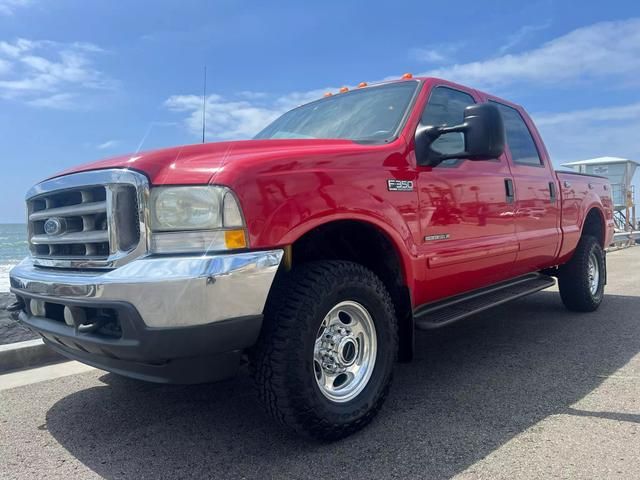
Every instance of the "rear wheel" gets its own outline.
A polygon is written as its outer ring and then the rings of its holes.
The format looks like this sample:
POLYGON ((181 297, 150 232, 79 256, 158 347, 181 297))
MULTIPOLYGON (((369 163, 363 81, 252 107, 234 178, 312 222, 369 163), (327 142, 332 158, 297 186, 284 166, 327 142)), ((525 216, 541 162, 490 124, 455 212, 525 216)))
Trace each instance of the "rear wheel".
POLYGON ((583 312, 595 311, 601 303, 604 295, 604 288, 606 273, 605 253, 596 238, 586 235, 581 238, 572 258, 568 263, 560 267, 558 275, 560 295, 564 304, 569 310, 583 312))
POLYGON ((397 327, 392 302, 382 282, 370 271, 358 264, 340 261, 325 261, 300 265, 278 280, 267 304, 263 329, 257 345, 251 353, 251 368, 260 397, 269 413, 280 422, 300 433, 323 440, 333 440, 349 435, 369 423, 381 407, 388 391, 397 351, 397 327))

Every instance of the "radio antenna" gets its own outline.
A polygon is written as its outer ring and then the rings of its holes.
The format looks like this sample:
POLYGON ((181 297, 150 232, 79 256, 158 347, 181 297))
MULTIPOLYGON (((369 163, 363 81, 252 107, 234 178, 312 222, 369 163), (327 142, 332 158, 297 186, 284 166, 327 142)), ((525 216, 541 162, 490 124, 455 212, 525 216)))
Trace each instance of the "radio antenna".
POLYGON ((203 94, 202 113, 202 143, 205 143, 205 138, 206 118, 206 86, 207 72, 207 68, 205 64, 204 69, 203 94))

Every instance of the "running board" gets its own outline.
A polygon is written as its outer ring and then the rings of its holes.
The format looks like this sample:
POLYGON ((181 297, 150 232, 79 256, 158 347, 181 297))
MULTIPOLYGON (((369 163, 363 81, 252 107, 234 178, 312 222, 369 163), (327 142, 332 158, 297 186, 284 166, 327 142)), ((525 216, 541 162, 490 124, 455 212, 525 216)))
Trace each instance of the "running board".
POLYGON ((442 327, 469 316, 507 302, 553 286, 555 282, 555 278, 539 273, 534 273, 474 291, 421 307, 414 312, 416 328, 426 330, 442 327))

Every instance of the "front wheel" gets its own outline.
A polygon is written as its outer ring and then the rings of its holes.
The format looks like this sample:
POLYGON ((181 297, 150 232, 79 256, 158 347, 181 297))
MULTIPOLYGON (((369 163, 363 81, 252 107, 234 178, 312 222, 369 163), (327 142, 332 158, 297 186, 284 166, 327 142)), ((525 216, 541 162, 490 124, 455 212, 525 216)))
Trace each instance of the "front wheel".
POLYGON ((595 311, 603 300, 606 275, 606 265, 604 252, 598 241, 593 236, 582 236, 570 261, 559 268, 558 276, 560 293, 563 303, 570 311, 587 312, 595 311))
POLYGON ((305 435, 324 440, 333 440, 347 436, 368 424, 381 407, 389 388, 397 350, 397 327, 393 306, 387 291, 378 277, 362 266, 351 262, 337 261, 304 263, 278 279, 266 306, 264 324, 258 344, 251 353, 251 368, 260 397, 269 413, 280 422, 305 435))

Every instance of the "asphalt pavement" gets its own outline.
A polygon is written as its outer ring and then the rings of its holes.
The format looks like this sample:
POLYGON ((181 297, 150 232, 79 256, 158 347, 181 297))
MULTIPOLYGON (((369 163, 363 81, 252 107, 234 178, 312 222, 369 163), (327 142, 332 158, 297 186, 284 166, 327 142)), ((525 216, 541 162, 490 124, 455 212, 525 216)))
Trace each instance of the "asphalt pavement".
POLYGON ((564 478, 640 478, 640 247, 609 253, 609 284, 603 305, 596 313, 578 314, 565 311, 556 292, 551 289, 480 314, 441 330, 418 333, 416 361, 397 366, 393 388, 384 409, 369 427, 353 436, 332 444, 308 442, 290 434, 266 417, 256 400, 246 371, 234 380, 202 386, 162 386, 126 379, 99 370, 78 368, 76 362, 50 367, 42 371, 0 376, 0 478, 22 479, 131 478, 139 479, 214 478, 404 479, 457 478, 467 479, 564 478))

